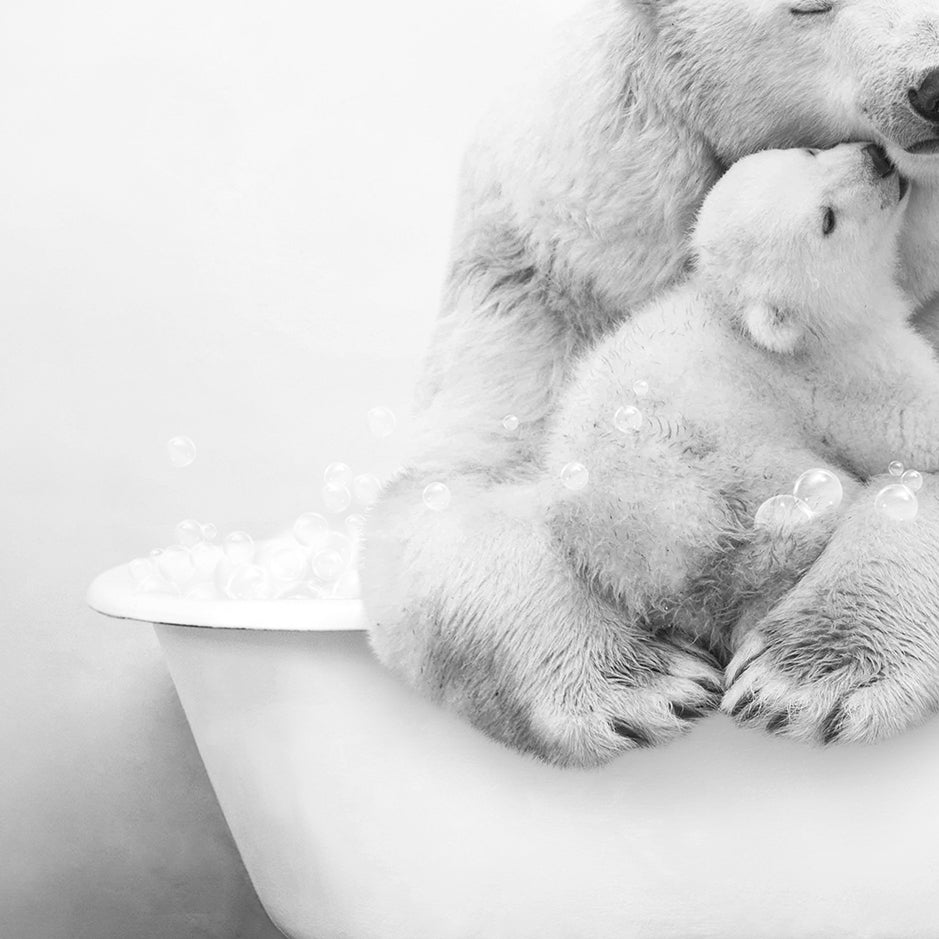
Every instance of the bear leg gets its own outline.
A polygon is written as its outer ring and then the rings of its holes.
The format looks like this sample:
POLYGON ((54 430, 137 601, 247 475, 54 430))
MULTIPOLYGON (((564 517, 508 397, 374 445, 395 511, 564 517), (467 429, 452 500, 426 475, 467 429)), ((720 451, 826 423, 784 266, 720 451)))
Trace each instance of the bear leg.
POLYGON ((919 514, 913 522, 896 522, 878 514, 873 502, 886 479, 873 480, 847 512, 824 551, 804 577, 745 637, 726 670, 727 690, 721 707, 739 722, 810 742, 871 741, 895 734, 925 719, 939 709, 939 567, 939 478, 930 475, 919 495, 919 514))
POLYGON ((391 483, 374 509, 366 534, 362 565, 363 598, 371 627, 371 643, 379 658, 424 694, 450 708, 495 739, 557 765, 598 765, 627 750, 663 742, 678 734, 719 702, 722 686, 718 662, 690 645, 657 637, 635 623, 582 579, 546 523, 546 498, 537 478, 520 471, 476 467, 459 470, 426 464, 410 470, 391 483), (452 497, 448 506, 437 512, 422 503, 422 490, 432 481, 445 482, 452 497))

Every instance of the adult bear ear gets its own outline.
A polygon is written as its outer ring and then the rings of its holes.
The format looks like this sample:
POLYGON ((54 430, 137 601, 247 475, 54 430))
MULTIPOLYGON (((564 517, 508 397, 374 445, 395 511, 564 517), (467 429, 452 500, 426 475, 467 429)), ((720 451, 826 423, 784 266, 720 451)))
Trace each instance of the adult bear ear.
POLYGON ((765 301, 753 301, 743 310, 743 325, 755 343, 771 351, 786 354, 793 353, 804 335, 804 329, 793 313, 781 309, 765 301))

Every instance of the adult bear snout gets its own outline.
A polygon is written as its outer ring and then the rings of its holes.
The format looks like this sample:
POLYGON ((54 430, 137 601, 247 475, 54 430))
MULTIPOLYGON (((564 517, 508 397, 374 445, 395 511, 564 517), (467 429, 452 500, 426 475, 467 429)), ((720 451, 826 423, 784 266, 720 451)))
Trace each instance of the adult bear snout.
POLYGON ((871 161, 876 176, 883 178, 890 176, 896 171, 896 168, 889 158, 884 148, 876 144, 869 144, 863 148, 863 152, 871 161))
POLYGON ((934 69, 926 74, 918 88, 910 89, 908 94, 912 108, 919 116, 932 123, 939 123, 939 69, 934 69))

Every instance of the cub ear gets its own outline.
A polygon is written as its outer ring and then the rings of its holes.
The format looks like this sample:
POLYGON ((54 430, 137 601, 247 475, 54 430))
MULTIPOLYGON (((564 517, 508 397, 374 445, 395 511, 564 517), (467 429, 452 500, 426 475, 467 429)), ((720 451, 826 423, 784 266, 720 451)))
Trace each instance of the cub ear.
POLYGON ((804 330, 793 314, 763 301, 754 301, 743 310, 743 323, 754 342, 774 352, 789 354, 793 352, 803 336, 804 330))

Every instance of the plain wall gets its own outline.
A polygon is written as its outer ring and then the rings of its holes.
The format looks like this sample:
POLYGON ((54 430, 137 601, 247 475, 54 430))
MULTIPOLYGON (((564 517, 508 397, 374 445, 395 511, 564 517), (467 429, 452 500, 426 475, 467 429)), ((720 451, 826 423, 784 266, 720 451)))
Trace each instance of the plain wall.
POLYGON ((448 245, 459 155, 481 105, 501 84, 502 66, 565 5, 564 0, 313 4, 290 0, 173 0, 139 3, 53 1, 43 4, 7 3, 0 13, 0 296, 4 329, 0 347, 0 501, 5 529, 0 544, 0 935, 14 939, 100 939, 273 936, 236 856, 149 627, 106 620, 85 608, 84 591, 95 573, 172 541, 174 523, 188 516, 268 535, 317 502, 322 466, 338 457, 364 469, 393 465, 400 437, 378 446, 365 431, 364 410, 380 402, 406 412, 417 364, 433 319, 448 245), (196 463, 183 471, 170 466, 164 444, 173 434, 189 434, 199 447, 196 463))

